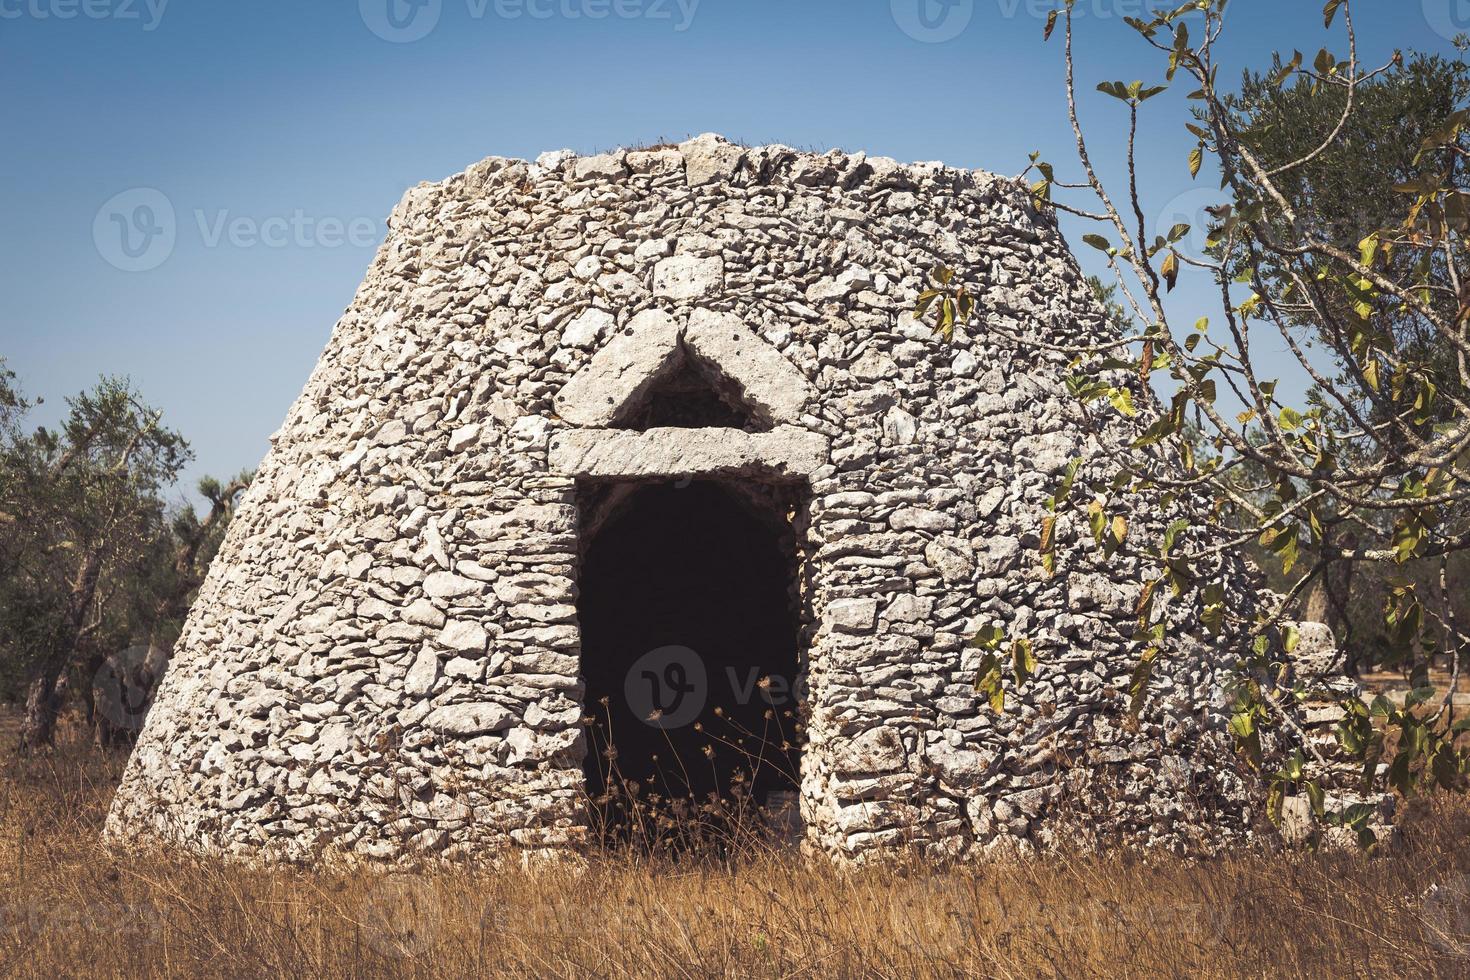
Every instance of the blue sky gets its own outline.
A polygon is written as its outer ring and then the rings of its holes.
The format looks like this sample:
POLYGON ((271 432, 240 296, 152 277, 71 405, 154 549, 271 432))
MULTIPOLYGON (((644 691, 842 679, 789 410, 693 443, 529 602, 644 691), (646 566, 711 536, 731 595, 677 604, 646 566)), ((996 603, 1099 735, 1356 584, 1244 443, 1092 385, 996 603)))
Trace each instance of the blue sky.
MULTIPOLYGON (((389 212, 407 186, 453 174, 486 155, 529 156, 560 146, 585 151, 713 131, 741 140, 849 150, 1018 173, 1034 148, 1060 165, 1069 159, 1059 44, 1040 40, 1046 0, 248 0, 0 0, 0 215, 0 350, 28 393, 48 399, 36 420, 53 421, 64 398, 108 373, 128 375, 197 450, 186 484, 207 473, 223 476, 256 465, 371 260, 389 212), (134 258, 120 251, 114 212, 173 234, 134 258)), ((1356 0, 1355 9, 1365 61, 1386 59, 1395 48, 1450 52, 1449 36, 1470 24, 1470 0, 1356 0)), ((1314 51, 1324 43, 1320 0, 1233 0, 1223 57, 1231 66, 1261 65, 1275 49, 1314 51)), ((1079 0, 1080 82, 1159 77, 1158 64, 1121 20, 1163 0, 1079 0)), ((1144 187, 1160 211, 1206 204, 1187 174, 1181 100, 1173 93, 1154 102, 1142 130, 1144 187)), ((1092 95, 1084 102, 1097 156, 1116 158, 1120 104, 1092 95)), ((1208 313, 1208 293, 1186 280, 1179 305, 1208 313)))

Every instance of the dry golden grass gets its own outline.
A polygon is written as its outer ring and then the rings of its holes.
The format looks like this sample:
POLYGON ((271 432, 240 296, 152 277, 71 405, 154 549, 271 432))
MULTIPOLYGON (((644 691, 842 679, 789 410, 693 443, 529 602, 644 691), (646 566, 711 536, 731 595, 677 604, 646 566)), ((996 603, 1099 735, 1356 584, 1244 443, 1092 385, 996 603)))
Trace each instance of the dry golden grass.
POLYGON ((624 856, 592 857, 585 868, 543 867, 539 872, 456 871, 397 877, 298 870, 258 871, 171 855, 112 856, 95 843, 121 762, 72 740, 47 757, 0 765, 0 971, 21 976, 623 976, 1223 976, 1470 976, 1470 806, 1459 802, 1417 807, 1397 855, 1350 854, 1249 855, 1199 863, 1161 856, 1063 857, 967 867, 942 873, 921 866, 845 871, 780 855, 676 866, 624 856))

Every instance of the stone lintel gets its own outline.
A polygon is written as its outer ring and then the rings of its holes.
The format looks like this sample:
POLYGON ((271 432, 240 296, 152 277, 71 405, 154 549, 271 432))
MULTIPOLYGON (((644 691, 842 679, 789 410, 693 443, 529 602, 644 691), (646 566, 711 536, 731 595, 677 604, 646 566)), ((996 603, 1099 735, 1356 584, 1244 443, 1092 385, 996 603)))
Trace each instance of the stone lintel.
POLYGON ((581 478, 639 478, 701 476, 762 476, 804 480, 828 461, 829 444, 827 438, 794 426, 781 426, 768 433, 751 433, 725 428, 662 428, 639 432, 619 430, 573 430, 554 436, 550 450, 550 466, 556 473, 581 478))

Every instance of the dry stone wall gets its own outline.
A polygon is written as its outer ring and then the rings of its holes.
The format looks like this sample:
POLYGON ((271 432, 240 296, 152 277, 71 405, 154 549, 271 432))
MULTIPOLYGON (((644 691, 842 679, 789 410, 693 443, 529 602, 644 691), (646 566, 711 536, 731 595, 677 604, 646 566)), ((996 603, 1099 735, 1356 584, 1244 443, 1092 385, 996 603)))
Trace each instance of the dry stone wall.
MULTIPOLYGON (((739 147, 708 135, 674 147, 581 157, 558 151, 529 162, 492 157, 445 181, 413 188, 393 212, 386 241, 264 460, 195 606, 114 804, 107 833, 119 843, 148 836, 207 852, 292 859, 336 853, 386 859, 567 847, 582 840, 582 696, 577 619, 577 472, 628 465, 629 455, 586 433, 608 422, 572 379, 653 316, 669 323, 667 343, 734 325, 747 334, 703 339, 717 362, 745 349, 753 409, 782 414, 805 504, 799 528, 809 742, 803 756, 801 805, 809 847, 851 858, 908 846, 943 856, 1088 839, 1210 850, 1245 837, 1258 816, 1258 787, 1228 751, 1220 684, 1231 652, 1176 639, 1140 724, 1125 723, 1126 687, 1140 647, 1129 637, 1141 574, 1129 559, 1101 563, 1078 521, 1060 523, 1058 574, 1045 577, 1035 554, 1044 503, 1070 459, 1113 457, 1133 434, 1123 419, 1084 419, 1061 385, 1067 355, 1014 350, 986 326, 1062 345, 1108 338, 1109 330, 1050 214, 1036 210, 1022 186, 988 174, 856 154, 739 147), (998 717, 974 690, 980 654, 966 640, 988 622, 1035 643, 1041 670, 998 717), (961 268, 978 287, 980 314, 948 344, 908 314, 932 268, 961 268), (810 388, 798 397, 759 380, 789 366, 810 388)), ((706 473, 716 452, 693 431, 661 435, 648 477, 706 473)), ((1168 605, 1174 636, 1200 635, 1188 597, 1168 605)), ((1141 534, 1173 516, 1162 504, 1128 515, 1141 534)), ((754 456, 721 469, 725 478, 767 480, 754 456)), ((1251 603, 1244 570, 1227 566, 1231 603, 1251 603)), ((657 351, 628 349, 629 371, 657 351)))

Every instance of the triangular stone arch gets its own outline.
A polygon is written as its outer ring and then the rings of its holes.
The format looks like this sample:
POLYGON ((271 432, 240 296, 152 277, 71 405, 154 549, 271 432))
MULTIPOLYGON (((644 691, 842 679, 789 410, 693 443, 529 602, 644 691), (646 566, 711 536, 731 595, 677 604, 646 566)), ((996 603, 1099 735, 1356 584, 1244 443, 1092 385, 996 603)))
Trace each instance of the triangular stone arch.
POLYGON ((753 432, 768 431, 771 427, 745 404, 741 394, 723 373, 706 368, 685 346, 678 366, 650 387, 639 406, 620 420, 617 428, 638 431, 668 427, 682 428, 711 427, 753 432))
POLYGON ((797 422, 815 394, 810 383, 781 353, 732 314, 697 309, 682 326, 664 311, 648 310, 637 315, 566 384, 555 400, 555 410, 563 419, 583 427, 610 427, 619 425, 635 411, 651 391, 691 359, 701 374, 728 382, 728 391, 764 429, 797 422))
POLYGON ((577 428, 553 437, 549 459, 555 472, 580 478, 643 478, 671 476, 764 474, 783 479, 805 479, 826 463, 829 455, 829 440, 801 425, 800 418, 816 398, 813 386, 776 348, 750 330, 736 315, 697 309, 682 326, 664 311, 650 310, 638 314, 567 383, 553 401, 557 415, 577 428), (721 392, 736 400, 762 431, 751 432, 735 427, 650 428, 640 432, 618 427, 633 417, 652 391, 690 362, 703 376, 718 378, 721 392))

